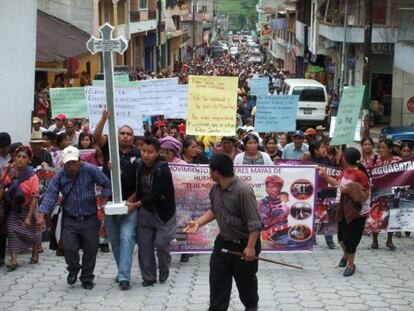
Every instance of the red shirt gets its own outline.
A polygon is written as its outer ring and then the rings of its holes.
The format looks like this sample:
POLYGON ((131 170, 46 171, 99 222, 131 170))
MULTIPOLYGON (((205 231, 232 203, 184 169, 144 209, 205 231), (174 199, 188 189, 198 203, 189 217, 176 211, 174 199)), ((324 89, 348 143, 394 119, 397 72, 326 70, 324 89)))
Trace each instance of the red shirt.
POLYGON ((351 180, 360 184, 363 188, 363 189, 368 190, 369 188, 369 182, 368 178, 364 172, 363 172, 359 169, 345 169, 347 170, 343 170, 341 174, 336 178, 339 182, 342 178, 346 179, 351 180))

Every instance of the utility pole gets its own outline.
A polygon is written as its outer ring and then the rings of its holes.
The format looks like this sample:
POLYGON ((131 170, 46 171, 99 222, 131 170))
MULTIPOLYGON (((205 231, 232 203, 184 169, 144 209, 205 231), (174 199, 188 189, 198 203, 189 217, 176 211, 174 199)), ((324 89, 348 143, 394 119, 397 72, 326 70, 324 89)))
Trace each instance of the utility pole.
POLYGON ((193 20, 192 26, 193 48, 193 59, 195 59, 196 55, 196 43, 195 32, 196 22, 195 18, 196 4, 196 0, 193 0, 192 17, 192 22, 193 20))
POLYGON ((342 46, 341 65, 340 76, 339 95, 338 93, 340 99, 342 96, 344 84, 345 71, 346 51, 347 32, 348 20, 348 0, 344 0, 344 28, 343 26, 344 33, 342 46))
MULTIPOLYGON (((373 14, 373 0, 364 0, 365 22, 364 44, 363 48, 364 52, 363 82, 366 87, 366 94, 363 109, 369 111, 369 105, 371 97, 371 67, 372 45, 373 14)), ((366 137, 370 136, 370 122, 369 113, 367 113, 364 122, 364 131, 363 136, 366 137)))

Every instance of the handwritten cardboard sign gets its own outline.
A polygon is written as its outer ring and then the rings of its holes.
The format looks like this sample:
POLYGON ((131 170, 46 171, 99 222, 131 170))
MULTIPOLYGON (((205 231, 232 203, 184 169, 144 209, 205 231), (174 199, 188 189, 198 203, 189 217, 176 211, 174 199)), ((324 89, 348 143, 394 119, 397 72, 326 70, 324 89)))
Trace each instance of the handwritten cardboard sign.
POLYGON ((76 87, 72 88, 50 88, 50 94, 52 113, 52 118, 59 114, 65 114, 69 118, 87 118, 88 114, 86 104, 85 91, 83 87, 76 87))
POLYGON ((285 132, 294 131, 296 127, 296 118, 299 96, 283 95, 275 96, 267 95, 258 97, 257 102, 257 108, 255 120, 255 130, 259 132, 285 132))
POLYGON ((357 87, 349 87, 344 89, 342 97, 340 103, 338 113, 336 118, 336 122, 335 129, 331 143, 331 145, 339 145, 351 143, 353 142, 358 121, 365 90, 365 86, 359 86, 357 87))
POLYGON ((187 134, 194 135, 224 136, 229 135, 234 135, 236 126, 237 91, 238 81, 237 77, 223 77, 201 76, 189 76, 188 110, 187 111, 187 134))
MULTIPOLYGON (((143 135, 143 126, 142 115, 139 103, 139 90, 132 88, 116 88, 114 93, 115 97, 115 106, 117 122, 117 126, 118 128, 124 125, 128 125, 132 127, 134 131, 134 135, 143 135)), ((91 129, 94 130, 102 115, 102 112, 106 106, 105 88, 101 87, 87 87, 85 90, 89 121, 91 129)), ((104 134, 108 133, 107 124, 104 129, 104 134)))

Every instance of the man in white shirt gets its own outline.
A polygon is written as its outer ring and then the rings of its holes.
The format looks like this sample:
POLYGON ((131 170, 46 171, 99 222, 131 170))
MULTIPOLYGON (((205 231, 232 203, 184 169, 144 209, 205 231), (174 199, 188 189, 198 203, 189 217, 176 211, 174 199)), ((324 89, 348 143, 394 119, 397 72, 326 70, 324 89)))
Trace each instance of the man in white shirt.
POLYGON ((33 132, 43 132, 48 130, 40 125, 42 125, 42 120, 40 118, 36 117, 34 117, 32 121, 32 126, 33 124, 32 131, 33 132))
POLYGON ((58 114, 55 118, 55 124, 51 125, 48 130, 49 131, 56 133, 56 134, 65 130, 65 126, 64 124, 66 120, 66 116, 63 114, 58 114))

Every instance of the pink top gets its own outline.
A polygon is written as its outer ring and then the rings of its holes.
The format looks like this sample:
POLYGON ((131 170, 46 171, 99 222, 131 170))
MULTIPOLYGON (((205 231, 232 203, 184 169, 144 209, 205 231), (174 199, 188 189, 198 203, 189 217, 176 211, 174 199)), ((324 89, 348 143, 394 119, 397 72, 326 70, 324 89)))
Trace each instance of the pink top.
POLYGON ((188 163, 183 160, 177 157, 175 157, 173 161, 173 162, 170 163, 175 164, 186 164, 188 163))
POLYGON ((388 164, 398 162, 402 160, 401 158, 397 156, 393 156, 388 160, 384 160, 380 157, 382 156, 378 156, 378 157, 374 165, 375 166, 379 166, 388 164))

